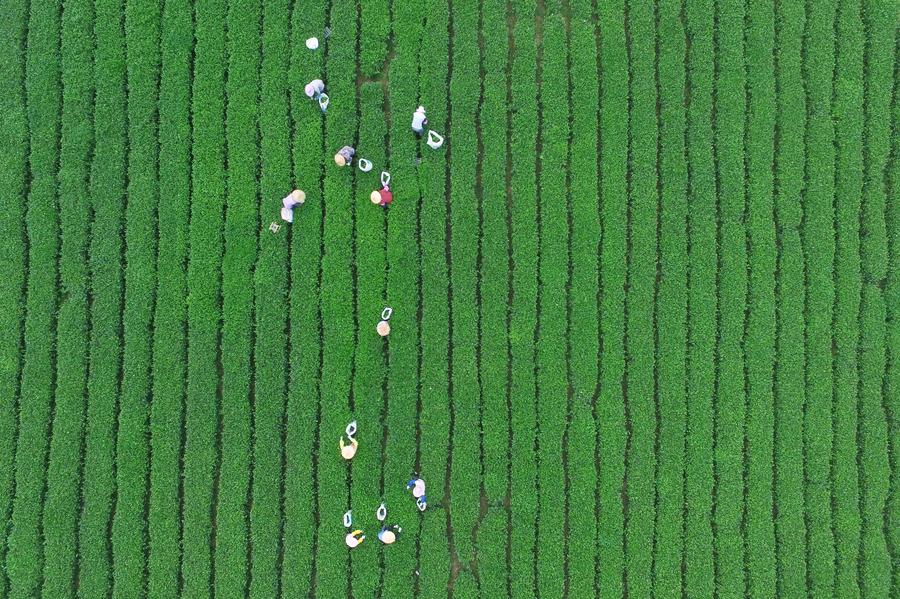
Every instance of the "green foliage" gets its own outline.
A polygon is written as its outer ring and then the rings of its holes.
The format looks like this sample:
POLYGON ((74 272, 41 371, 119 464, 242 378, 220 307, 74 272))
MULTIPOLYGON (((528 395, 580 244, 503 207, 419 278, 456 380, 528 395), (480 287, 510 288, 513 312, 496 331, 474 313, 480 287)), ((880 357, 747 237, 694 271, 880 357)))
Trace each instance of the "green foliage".
POLYGON ((11 513, 6 568, 11 596, 32 596, 40 592, 44 554, 41 535, 42 503, 47 464, 54 386, 57 295, 57 255, 59 251, 57 205, 61 94, 58 46, 46 40, 59 40, 60 14, 58 2, 32 3, 27 28, 27 50, 25 68, 25 88, 29 129, 29 153, 30 183, 25 220, 28 243, 28 263, 23 358, 19 404, 19 422, 15 462, 15 496, 11 513))

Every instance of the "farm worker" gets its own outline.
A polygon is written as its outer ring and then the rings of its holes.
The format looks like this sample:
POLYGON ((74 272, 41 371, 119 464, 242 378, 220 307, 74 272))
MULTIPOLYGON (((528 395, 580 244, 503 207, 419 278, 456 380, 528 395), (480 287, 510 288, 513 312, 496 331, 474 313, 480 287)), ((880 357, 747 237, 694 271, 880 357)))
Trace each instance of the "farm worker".
POLYGON ((390 526, 383 526, 378 534, 378 539, 384 544, 388 545, 394 543, 402 531, 402 528, 398 525, 395 524, 390 526))
POLYGON ((305 87, 305 92, 308 97, 312 99, 317 99, 323 93, 325 88, 324 83, 321 79, 316 79, 308 83, 305 87))
POLYGON ((343 436, 341 436, 339 440, 339 444, 342 457, 346 460, 350 460, 354 457, 358 447, 358 441, 354 438, 348 436, 349 444, 345 444, 343 436))
POLYGON ((392 203, 393 196, 392 193, 386 185, 380 190, 374 191, 370 194, 370 198, 373 204, 377 204, 384 207, 392 203))
POLYGON ((413 114, 412 123, 412 128, 416 136, 417 137, 421 137, 425 127, 428 123, 425 113, 425 110, 423 106, 419 106, 413 114))
POLYGON ((390 332, 390 324, 385 320, 381 320, 378 324, 376 328, 377 333, 382 337, 386 337, 390 332))
POLYGON ((352 164, 352 161, 355 154, 355 149, 349 146, 343 146, 338 152, 335 156, 334 159, 337 165, 343 167, 352 164))
POLYGON ((364 541, 365 537, 361 530, 355 530, 345 535, 345 542, 348 547, 353 548, 357 547, 359 545, 364 541))
POLYGON ((293 219, 293 210, 296 205, 302 205, 305 201, 305 192, 299 189, 294 191, 283 199, 283 206, 281 210, 281 217, 287 222, 292 223, 293 219))
POLYGON ((417 499, 425 496, 425 485, 424 481, 415 474, 414 474, 412 479, 407 482, 407 490, 412 489, 413 497, 417 499))

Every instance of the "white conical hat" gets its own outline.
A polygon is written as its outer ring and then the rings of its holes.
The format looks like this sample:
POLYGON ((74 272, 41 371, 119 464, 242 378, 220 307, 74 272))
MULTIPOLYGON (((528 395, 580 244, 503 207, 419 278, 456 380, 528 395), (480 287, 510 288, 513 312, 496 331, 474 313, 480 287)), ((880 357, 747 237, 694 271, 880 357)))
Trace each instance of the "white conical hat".
POLYGON ((312 37, 307 39, 305 43, 307 48, 311 50, 316 50, 319 46, 319 41, 316 37, 312 37))

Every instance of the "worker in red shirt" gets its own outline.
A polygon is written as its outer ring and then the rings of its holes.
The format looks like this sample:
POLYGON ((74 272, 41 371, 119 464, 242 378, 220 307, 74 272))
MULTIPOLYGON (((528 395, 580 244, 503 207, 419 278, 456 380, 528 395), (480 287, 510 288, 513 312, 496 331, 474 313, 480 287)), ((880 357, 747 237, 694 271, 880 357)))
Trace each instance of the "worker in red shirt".
POLYGON ((370 198, 373 204, 377 204, 383 207, 385 207, 392 203, 393 195, 388 186, 386 185, 380 190, 374 191, 370 194, 370 198))

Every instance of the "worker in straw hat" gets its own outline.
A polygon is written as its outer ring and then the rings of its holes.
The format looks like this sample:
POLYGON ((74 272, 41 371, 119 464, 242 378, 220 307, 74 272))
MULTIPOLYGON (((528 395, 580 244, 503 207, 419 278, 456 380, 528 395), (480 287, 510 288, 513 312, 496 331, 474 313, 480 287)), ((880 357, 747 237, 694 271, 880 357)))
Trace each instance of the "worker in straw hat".
POLYGON ((370 195, 370 199, 373 204, 377 204, 383 207, 390 205, 392 203, 393 195, 388 187, 385 186, 380 190, 373 191, 370 195))
POLYGON ((281 215, 282 219, 290 223, 293 221, 293 211, 295 206, 302 205, 305 201, 305 192, 301 190, 297 189, 283 199, 283 206, 281 210, 281 215))
POLYGON ((345 460, 351 460, 357 451, 358 447, 358 441, 352 437, 348 437, 350 443, 345 443, 343 435, 342 435, 339 440, 340 453, 345 460))
POLYGON ((398 524, 387 526, 383 526, 378 534, 378 539, 385 545, 393 544, 397 539, 402 531, 402 529, 398 524))
POLYGON ((343 146, 334 157, 335 163, 340 167, 351 165, 356 152, 355 149, 350 146, 343 146))
POLYGON ((355 530, 345 535, 345 541, 346 545, 352 549, 358 546, 364 541, 365 537, 362 530, 355 530))

